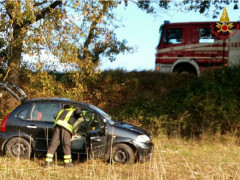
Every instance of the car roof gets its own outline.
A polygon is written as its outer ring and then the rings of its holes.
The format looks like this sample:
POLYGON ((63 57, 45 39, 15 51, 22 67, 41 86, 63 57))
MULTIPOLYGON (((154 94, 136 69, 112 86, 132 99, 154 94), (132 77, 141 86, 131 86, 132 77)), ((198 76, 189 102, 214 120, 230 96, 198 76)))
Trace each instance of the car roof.
POLYGON ((45 98, 36 98, 28 99, 24 102, 36 102, 51 101, 65 102, 76 103, 80 103, 73 100, 66 98, 52 97, 47 98, 43 97, 45 98))
POLYGON ((44 97, 42 98, 37 98, 27 99, 25 102, 25 103, 30 102, 42 102, 51 101, 58 102, 71 103, 80 104, 84 106, 90 107, 91 105, 91 104, 84 102, 78 102, 71 99, 66 98, 54 97, 47 97, 49 98, 44 97))

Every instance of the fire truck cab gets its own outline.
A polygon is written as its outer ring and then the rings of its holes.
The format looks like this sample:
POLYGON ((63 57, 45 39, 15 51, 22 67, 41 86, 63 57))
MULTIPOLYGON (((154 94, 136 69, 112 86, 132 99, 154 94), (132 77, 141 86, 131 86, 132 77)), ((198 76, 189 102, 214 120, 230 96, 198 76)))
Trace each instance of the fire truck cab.
POLYGON ((161 24, 160 31, 160 38, 159 43, 157 47, 156 58, 156 71, 167 73, 173 72, 193 74, 200 76, 203 71, 214 68, 231 66, 239 63, 240 59, 240 31, 238 32, 240 22, 235 22, 230 25, 226 24, 222 24, 217 22, 202 22, 180 23, 170 23, 166 20, 162 26, 161 24))

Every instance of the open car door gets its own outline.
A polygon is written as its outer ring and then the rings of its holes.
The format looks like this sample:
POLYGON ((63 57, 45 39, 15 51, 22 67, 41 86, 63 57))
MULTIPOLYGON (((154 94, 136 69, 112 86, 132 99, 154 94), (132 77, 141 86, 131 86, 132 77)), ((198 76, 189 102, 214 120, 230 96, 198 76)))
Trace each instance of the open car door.
POLYGON ((23 90, 17 85, 15 85, 9 82, 1 82, 0 80, 0 88, 1 88, 8 92, 9 93, 15 98, 22 103, 24 103, 26 101, 27 97, 27 96, 23 90))
POLYGON ((102 119, 98 114, 93 111, 86 110, 82 110, 83 116, 86 123, 86 130, 87 130, 86 134, 86 138, 87 152, 90 156, 92 158, 98 157, 102 157, 105 155, 106 151, 106 149, 107 137, 105 133, 106 131, 106 126, 102 119))

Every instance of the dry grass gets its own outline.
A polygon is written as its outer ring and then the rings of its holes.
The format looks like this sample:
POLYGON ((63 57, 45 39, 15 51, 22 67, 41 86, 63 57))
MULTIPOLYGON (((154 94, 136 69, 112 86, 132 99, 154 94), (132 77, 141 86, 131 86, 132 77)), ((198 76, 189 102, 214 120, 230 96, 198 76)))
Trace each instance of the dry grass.
POLYGON ((74 168, 65 169, 60 163, 52 168, 48 169, 41 167, 40 164, 43 163, 43 159, 28 160, 14 159, 4 157, 0 157, 0 179, 52 179, 95 179, 99 180, 104 179, 114 180, 123 179, 135 180, 142 179, 156 180, 161 179, 208 179, 240 179, 240 147, 231 142, 225 143, 217 141, 212 142, 208 141, 187 141, 175 139, 168 139, 164 137, 155 139, 155 149, 153 158, 148 162, 139 164, 139 163, 131 165, 109 164, 99 160, 92 160, 81 163, 77 163, 74 168))

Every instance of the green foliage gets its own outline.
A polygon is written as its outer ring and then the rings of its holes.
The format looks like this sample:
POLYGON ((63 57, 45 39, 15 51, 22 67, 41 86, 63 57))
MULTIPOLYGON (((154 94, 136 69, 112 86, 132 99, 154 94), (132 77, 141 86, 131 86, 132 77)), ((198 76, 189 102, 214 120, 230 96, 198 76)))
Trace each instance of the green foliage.
MULTIPOLYGON (((108 58, 111 61, 115 60, 115 56, 120 53, 133 52, 133 48, 128 46, 126 40, 119 40, 114 31, 121 25, 115 15, 114 10, 119 5, 118 0, 110 1, 80 1, 76 0, 70 1, 61 1, 57 0, 51 1, 42 1, 28 0, 26 1, 4 1, 0 3, 1 12, 0 13, 1 18, 0 23, 2 36, 6 42, 5 46, 8 46, 9 50, 7 53, 9 75, 6 79, 15 83, 19 83, 19 74, 22 64, 22 57, 23 53, 30 56, 33 56, 40 61, 45 69, 57 70, 56 61, 69 64, 75 67, 79 74, 79 79, 84 79, 86 74, 99 73, 97 72, 99 62, 102 57, 108 58), (44 59, 50 59, 50 65, 46 67, 44 59)), ((36 70, 35 63, 33 67, 30 63, 27 68, 36 70)), ((76 82, 78 88, 82 89, 81 85, 76 82)), ((0 46, 1 49, 1 41, 0 46)))
POLYGON ((199 78, 192 76, 173 74, 164 74, 146 71, 140 72, 126 72, 122 70, 110 71, 105 71, 100 74, 92 73, 88 68, 80 74, 78 71, 64 74, 48 73, 39 69, 36 73, 22 68, 21 77, 21 81, 23 86, 29 97, 65 97, 79 101, 86 101, 98 106, 113 116, 115 120, 122 120, 139 125, 148 130, 153 134, 164 133, 176 137, 201 137, 202 135, 229 134, 239 136, 240 122, 240 115, 239 111, 240 99, 240 67, 233 67, 235 68, 220 69, 209 71, 199 78))
POLYGON ((165 1, 145 0, 146 1, 138 0, 136 4, 137 4, 140 9, 144 10, 148 13, 156 13, 161 10, 164 9, 169 9, 170 7, 174 7, 179 10, 187 12, 189 11, 193 11, 197 12, 201 14, 211 15, 214 18, 218 18, 221 13, 224 7, 231 4, 234 5, 232 10, 235 10, 239 8, 239 1, 233 0, 224 1, 214 0, 203 1, 195 0, 175 1, 165 0, 165 1))
POLYGON ((28 72, 27 77, 28 79, 29 77, 29 82, 27 86, 28 88, 28 92, 36 97, 53 97, 60 96, 64 93, 62 84, 56 81, 55 77, 49 74, 45 71, 39 71, 41 72, 34 73, 28 72))
POLYGON ((186 136, 184 137, 200 136, 206 134, 226 134, 230 133, 239 136, 238 131, 240 127, 239 100, 240 84, 238 80, 240 77, 240 67, 233 67, 235 68, 219 69, 207 72, 199 78, 188 76, 179 76, 174 74, 168 75, 160 74, 153 72, 132 72, 128 73, 120 70, 103 72, 100 76, 98 81, 94 86, 95 91, 99 91, 98 96, 91 96, 91 102, 103 108, 109 113, 114 115, 115 119, 120 119, 140 125, 149 130, 154 134, 156 134, 162 131, 171 136, 186 136))
POLYGON ((194 133, 201 134, 205 132, 215 133, 220 130, 221 133, 234 133, 238 130, 240 126, 239 109, 239 92, 240 88, 238 79, 240 76, 240 67, 234 67, 236 68, 220 69, 209 72, 192 85, 187 89, 187 93, 183 101, 184 108, 190 112, 191 116, 186 120, 190 122, 186 128, 191 129, 194 133))
POLYGON ((184 87, 194 80, 194 78, 187 76, 177 76, 174 74, 167 75, 149 71, 137 72, 125 72, 121 70, 117 70, 115 71, 106 71, 101 74, 95 84, 89 84, 91 90, 92 86, 92 92, 97 91, 100 92, 97 97, 92 93, 91 102, 99 106, 114 116, 117 121, 119 119, 140 125, 156 134, 162 130, 160 127, 166 126, 166 124, 175 126, 176 123, 174 118, 178 115, 172 116, 168 115, 175 111, 176 115, 178 111, 181 113, 181 104, 179 101, 178 108, 171 104, 171 98, 174 100, 181 98, 183 94, 177 94, 171 93, 175 96, 166 96, 172 91, 184 87))

